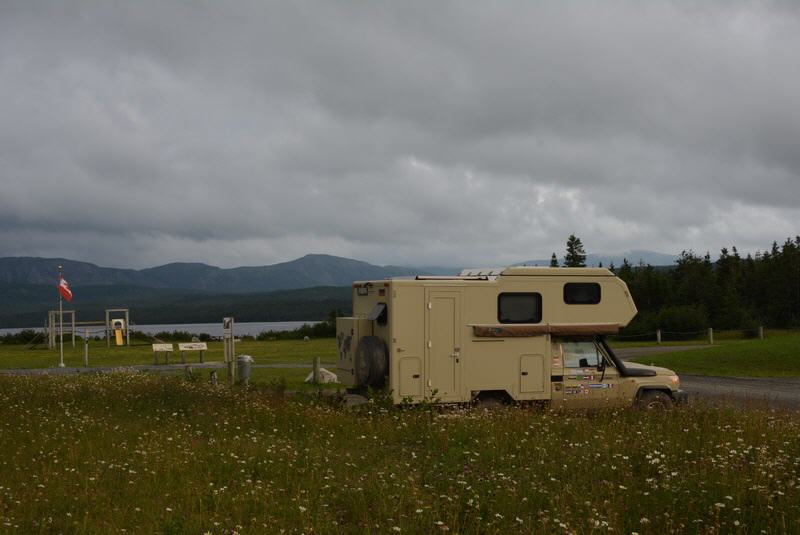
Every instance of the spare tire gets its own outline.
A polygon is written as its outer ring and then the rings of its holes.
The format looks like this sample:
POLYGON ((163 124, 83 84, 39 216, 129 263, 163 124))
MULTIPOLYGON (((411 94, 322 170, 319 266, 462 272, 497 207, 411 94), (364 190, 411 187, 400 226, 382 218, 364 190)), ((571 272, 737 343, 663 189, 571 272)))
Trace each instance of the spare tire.
POLYGON ((355 369, 355 373, 358 386, 378 387, 383 386, 388 370, 388 353, 386 345, 381 339, 376 336, 365 336, 360 339, 356 350, 355 369))

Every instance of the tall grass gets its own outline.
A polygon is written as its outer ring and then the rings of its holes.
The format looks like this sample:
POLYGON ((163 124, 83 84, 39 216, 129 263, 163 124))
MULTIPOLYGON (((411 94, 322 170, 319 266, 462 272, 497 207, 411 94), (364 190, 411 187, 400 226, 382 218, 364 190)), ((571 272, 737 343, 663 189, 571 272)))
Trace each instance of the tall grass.
POLYGON ((565 413, 519 408, 488 414, 477 410, 391 407, 375 402, 352 411, 340 407, 328 398, 285 399, 265 390, 243 390, 134 374, 71 378, 0 378, 0 530, 24 533, 278 533, 440 533, 607 533, 781 533, 800 532, 800 414, 759 409, 739 410, 698 406, 662 415, 625 410, 589 413, 565 413))

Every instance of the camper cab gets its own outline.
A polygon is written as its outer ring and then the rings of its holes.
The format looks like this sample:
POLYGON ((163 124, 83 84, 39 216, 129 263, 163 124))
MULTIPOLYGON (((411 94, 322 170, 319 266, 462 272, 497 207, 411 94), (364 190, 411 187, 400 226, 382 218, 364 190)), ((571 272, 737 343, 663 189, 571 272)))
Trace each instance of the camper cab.
POLYGON ((338 374, 341 382, 353 389, 387 388, 395 403, 428 401, 467 402, 489 395, 520 401, 543 400, 559 406, 576 407, 629 404, 643 398, 648 403, 655 397, 663 404, 685 397, 678 389, 678 378, 670 370, 623 363, 605 342, 604 335, 614 334, 629 323, 638 311, 624 282, 604 268, 562 268, 512 267, 501 270, 467 271, 456 277, 424 277, 354 282, 353 287, 353 317, 337 318, 338 374))

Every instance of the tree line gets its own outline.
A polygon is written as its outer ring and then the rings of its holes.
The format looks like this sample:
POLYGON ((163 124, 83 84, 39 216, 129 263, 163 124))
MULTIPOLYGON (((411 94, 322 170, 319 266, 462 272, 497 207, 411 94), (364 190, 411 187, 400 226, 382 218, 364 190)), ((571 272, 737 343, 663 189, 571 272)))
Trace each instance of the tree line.
MULTIPOLYGON (((656 267, 646 264, 632 265, 626 259, 620 267, 608 266, 627 284, 640 313, 625 331, 629 334, 653 331, 658 328, 669 331, 682 332, 702 330, 710 326, 719 329, 755 329, 760 325, 775 328, 800 327, 800 235, 793 239, 789 238, 780 246, 775 241, 769 249, 742 257, 735 247, 721 249, 719 256, 714 262, 709 253, 701 256, 690 250, 682 252, 674 266, 656 267)), ((570 235, 563 265, 576 267, 585 266, 585 252, 579 238, 570 235)), ((557 262, 554 252, 550 266, 557 262)))

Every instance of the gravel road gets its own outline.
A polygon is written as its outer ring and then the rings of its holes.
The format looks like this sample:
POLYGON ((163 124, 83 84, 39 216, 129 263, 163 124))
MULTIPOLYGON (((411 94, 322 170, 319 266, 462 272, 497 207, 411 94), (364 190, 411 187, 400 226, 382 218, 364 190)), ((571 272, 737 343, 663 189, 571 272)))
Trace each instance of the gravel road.
POLYGON ((681 374, 681 388, 689 393, 690 399, 700 399, 726 401, 741 403, 766 404, 772 406, 781 406, 793 408, 800 408, 800 377, 768 377, 760 378, 738 377, 722 377, 681 374))
MULTIPOLYGON (((743 403, 766 404, 773 406, 782 406, 796 408, 800 408, 800 377, 764 377, 760 378, 742 377, 724 377, 680 374, 681 382, 681 388, 689 393, 690 399, 701 399, 717 401, 731 401, 739 404, 743 403)), ((614 349, 615 353, 623 360, 676 351, 683 351, 708 347, 703 345, 669 346, 653 346, 634 348, 626 348, 614 349)))

